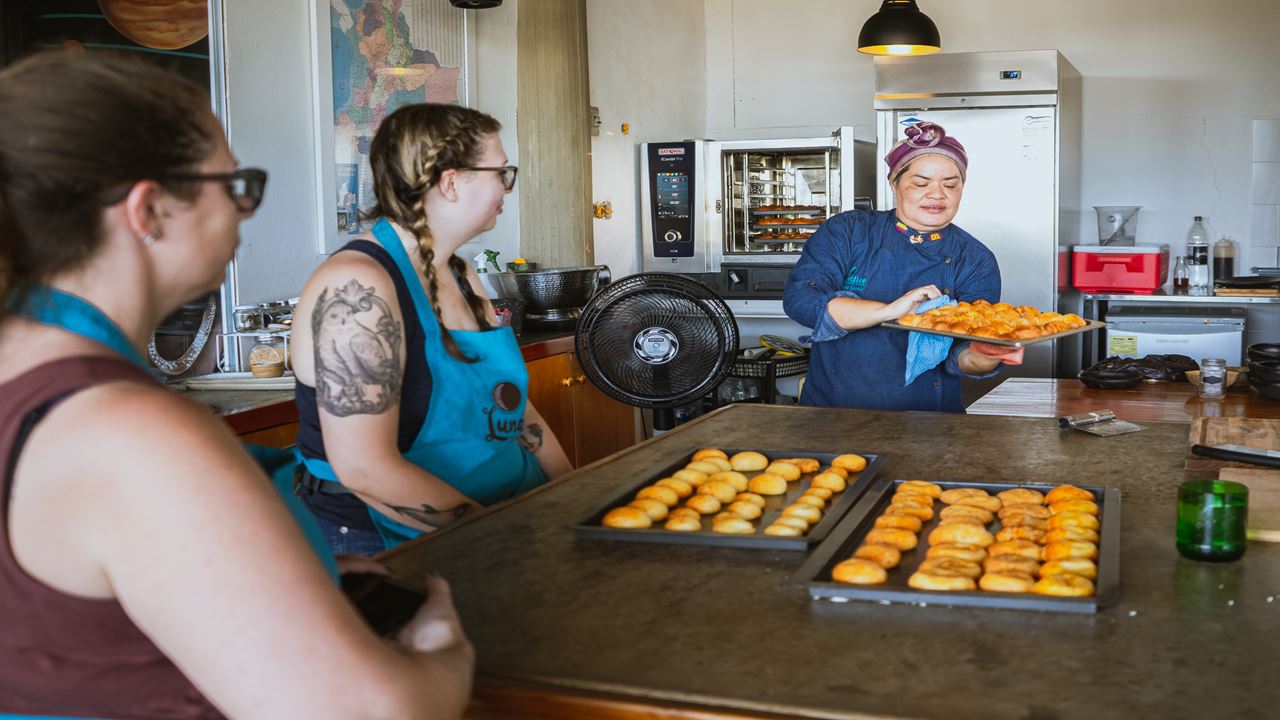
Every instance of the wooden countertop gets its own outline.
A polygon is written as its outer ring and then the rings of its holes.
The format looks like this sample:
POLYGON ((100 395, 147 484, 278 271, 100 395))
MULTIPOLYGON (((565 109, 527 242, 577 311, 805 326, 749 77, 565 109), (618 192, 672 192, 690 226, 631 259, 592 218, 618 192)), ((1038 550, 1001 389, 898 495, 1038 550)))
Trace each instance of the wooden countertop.
POLYGON ((1087 388, 1078 379, 1055 379, 1009 378, 967 408, 968 414, 1044 418, 1053 418, 1101 409, 1112 409, 1118 418, 1138 422, 1189 422, 1196 417, 1209 416, 1267 418, 1280 418, 1280 402, 1267 400, 1257 395, 1247 386, 1230 388, 1222 400, 1200 400, 1193 385, 1183 382, 1143 383, 1130 390, 1100 390, 1087 388))
POLYGON ((1060 431, 1053 419, 824 409, 742 404, 730 406, 566 476, 562 480, 383 556, 395 574, 412 579, 434 570, 449 578, 466 632, 478 650, 478 678, 471 718, 863 718, 872 717, 1007 720, 1037 718, 1105 720, 1138 717, 1267 717, 1280 707, 1280 685, 1255 681, 1280 641, 1280 545, 1251 543, 1243 561, 1227 564, 1198 563, 1180 558, 1174 547, 1174 508, 1189 427, 1182 423, 1155 423, 1143 432, 1108 438, 1060 431), (578 540, 571 528, 627 484, 704 447, 747 447, 796 453, 846 450, 850 444, 888 456, 882 476, 972 481, 1083 482, 1122 488, 1121 599, 1095 616, 971 608, 812 601, 795 575, 809 553, 578 540))

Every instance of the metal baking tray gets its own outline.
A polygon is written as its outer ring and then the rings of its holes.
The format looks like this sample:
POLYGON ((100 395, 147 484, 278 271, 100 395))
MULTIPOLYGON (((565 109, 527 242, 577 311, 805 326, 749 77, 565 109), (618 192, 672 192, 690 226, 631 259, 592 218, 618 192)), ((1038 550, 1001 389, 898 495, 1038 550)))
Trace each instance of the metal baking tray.
MULTIPOLYGON (((659 524, 647 529, 604 528, 600 523, 608 510, 628 504, 640 489, 688 465, 696 448, 690 450, 682 459, 623 487, 598 509, 573 528, 579 538, 675 544, 699 545, 778 550, 806 550, 826 537, 868 488, 885 460, 886 455, 848 450, 867 459, 867 467, 856 476, 851 476, 844 492, 832 498, 818 523, 810 528, 807 534, 796 537, 779 537, 764 535, 762 531, 810 486, 814 474, 805 474, 797 481, 790 483, 786 495, 767 497, 763 515, 752 523, 758 528, 754 535, 738 535, 717 533, 710 530, 712 516, 703 516, 703 531, 683 532, 666 530, 659 524)), ((786 458, 814 458, 826 466, 841 453, 822 453, 757 449, 771 460, 786 458)), ((730 456, 745 449, 721 448, 730 456)))
POLYGON ((1072 335, 1093 331, 1105 328, 1105 323, 1094 320, 1088 320, 1086 326, 1050 335, 1023 340, 1012 340, 981 337, 977 336, 902 325, 895 320, 881 323, 881 327, 907 331, 912 331, 995 345, 1019 348, 1058 339, 1072 335))
POLYGON ((751 209, 752 214, 760 216, 779 215, 791 214, 804 215, 825 214, 825 210, 821 208, 813 209, 803 209, 767 210, 754 209, 751 209))
MULTIPOLYGON (((1032 594, 980 591, 926 591, 909 587, 907 580, 925 558, 928 546, 927 537, 940 521, 939 514, 925 523, 919 535, 920 543, 915 549, 903 553, 901 565, 890 570, 887 582, 880 585, 856 585, 833 582, 830 578, 832 567, 851 556, 892 498, 902 480, 885 478, 877 482, 795 575, 796 579, 808 585, 810 597, 893 603, 933 604, 1079 613, 1096 613, 1099 608, 1116 603, 1119 596, 1120 518, 1121 490, 1112 487, 1079 486, 1093 493, 1100 509, 1099 556, 1096 560, 1099 575, 1095 582, 1095 595, 1091 597, 1060 597, 1032 594)), ((959 482, 931 481, 945 489, 968 487, 985 489, 992 494, 1018 487, 1036 489, 1047 494, 1055 485, 1024 483, 959 482)), ((999 528, 998 518, 988 529, 999 528)), ((935 511, 944 506, 935 502, 935 511)))

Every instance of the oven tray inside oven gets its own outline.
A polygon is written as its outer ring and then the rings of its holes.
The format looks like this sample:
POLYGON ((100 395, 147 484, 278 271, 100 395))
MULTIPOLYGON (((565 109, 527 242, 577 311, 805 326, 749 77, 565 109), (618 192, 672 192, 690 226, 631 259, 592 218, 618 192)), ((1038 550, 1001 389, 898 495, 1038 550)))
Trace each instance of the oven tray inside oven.
POLYGON ((1058 339, 1072 335, 1101 329, 1105 327, 1105 323, 1095 320, 1088 320, 1085 326, 1041 337, 1022 340, 1013 340, 993 338, 988 338, 972 335, 902 325, 896 320, 881 323, 881 327, 885 327, 898 330, 919 332, 927 334, 938 335, 976 342, 1018 348, 1058 339))
MULTIPOLYGON (((867 466, 858 475, 850 474, 846 490, 830 499, 820 520, 803 535, 797 537, 765 536, 762 531, 781 514, 782 509, 791 504, 810 486, 815 473, 802 475, 800 480, 789 483, 786 495, 767 497, 763 515, 752 522, 756 528, 756 534, 740 535, 717 533, 710 530, 712 516, 703 516, 703 530, 690 532, 665 530, 659 520, 649 529, 630 529, 605 527, 600 523, 608 511, 628 504, 639 490, 686 466, 696 448, 682 455, 681 459, 625 485, 573 529, 579 538, 780 550, 806 550, 825 538, 870 486, 886 457, 880 453, 867 453, 849 450, 867 459, 867 466)), ((814 458, 827 467, 840 453, 823 453, 759 449, 770 461, 786 458, 814 458)), ((730 456, 744 449, 721 448, 730 456)), ((750 477, 764 471, 747 471, 742 473, 750 477)))
MULTIPOLYGON (((888 571, 888 581, 879 585, 855 585, 834 582, 831 578, 832 567, 852 556, 883 510, 889 505, 901 480, 885 478, 878 481, 798 571, 795 579, 807 585, 811 598, 898 603, 969 606, 1080 613, 1096 613, 1100 607, 1114 604, 1119 597, 1120 519, 1121 492, 1116 488, 1096 486, 1079 486, 1093 493, 1100 509, 1099 554, 1097 559, 1098 577, 1095 581, 1095 594, 1091 597, 1062 597, 1025 593, 1008 593, 984 591, 926 591, 909 587, 907 580, 925 558, 929 533, 938 526, 941 502, 935 503, 935 517, 925 523, 919 535, 920 543, 914 550, 903 552, 901 564, 888 571)), ((984 489, 993 494, 1017 487, 1032 488, 1047 494, 1053 485, 976 482, 931 481, 945 489, 963 487, 984 489)))

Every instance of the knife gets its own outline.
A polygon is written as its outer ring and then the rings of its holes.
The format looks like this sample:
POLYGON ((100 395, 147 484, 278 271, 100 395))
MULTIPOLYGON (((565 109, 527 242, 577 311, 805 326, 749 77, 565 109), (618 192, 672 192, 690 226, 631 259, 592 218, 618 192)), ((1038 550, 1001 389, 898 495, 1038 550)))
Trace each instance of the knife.
POLYGON ((1280 451, 1249 447, 1235 444, 1223 444, 1212 446, 1196 444, 1191 446, 1192 454, 1218 460, 1251 464, 1269 467, 1280 468, 1280 451))

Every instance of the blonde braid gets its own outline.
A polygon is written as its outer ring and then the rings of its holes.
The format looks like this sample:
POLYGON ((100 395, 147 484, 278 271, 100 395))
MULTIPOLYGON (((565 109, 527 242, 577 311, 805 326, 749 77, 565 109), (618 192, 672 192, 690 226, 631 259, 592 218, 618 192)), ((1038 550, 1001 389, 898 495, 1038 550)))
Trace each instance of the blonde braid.
MULTIPOLYGON (((432 311, 436 316, 441 334, 442 343, 448 353, 456 359, 466 362, 475 362, 478 358, 471 358, 462 353, 442 319, 439 309, 438 296, 438 281, 434 261, 435 254, 434 239, 429 228, 426 211, 427 191, 432 184, 430 172, 421 172, 415 186, 416 196, 410 217, 412 221, 409 228, 417 240, 419 253, 422 259, 427 292, 432 311)), ((428 163, 424 162, 424 167, 432 167, 428 163)), ((439 154, 436 150, 432 155, 439 154)))

